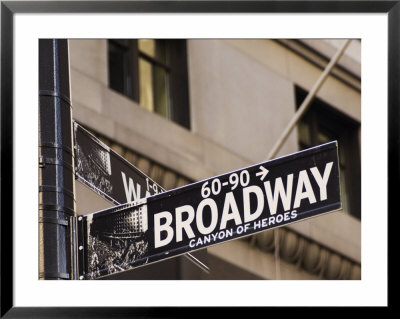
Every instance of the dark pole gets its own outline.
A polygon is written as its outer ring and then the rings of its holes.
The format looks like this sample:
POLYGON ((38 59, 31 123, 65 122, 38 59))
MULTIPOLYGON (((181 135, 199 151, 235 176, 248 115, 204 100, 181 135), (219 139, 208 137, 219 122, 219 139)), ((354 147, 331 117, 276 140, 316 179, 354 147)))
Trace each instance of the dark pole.
POLYGON ((71 217, 75 215, 74 169, 72 139, 72 116, 70 96, 68 45, 67 40, 44 39, 39 41, 39 279, 51 279, 55 280, 70 279, 75 279, 74 270, 73 235, 71 217))

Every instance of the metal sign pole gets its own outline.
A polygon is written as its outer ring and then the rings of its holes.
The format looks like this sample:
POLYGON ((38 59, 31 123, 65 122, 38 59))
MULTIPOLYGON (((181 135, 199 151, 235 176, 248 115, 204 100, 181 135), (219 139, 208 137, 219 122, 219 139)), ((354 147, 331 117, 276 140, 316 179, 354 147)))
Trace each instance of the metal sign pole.
POLYGON ((68 45, 67 40, 46 39, 39 41, 39 279, 51 279, 56 280, 75 279, 73 268, 75 255, 72 250, 72 233, 71 220, 75 214, 74 171, 72 140, 72 122, 69 77, 68 45))

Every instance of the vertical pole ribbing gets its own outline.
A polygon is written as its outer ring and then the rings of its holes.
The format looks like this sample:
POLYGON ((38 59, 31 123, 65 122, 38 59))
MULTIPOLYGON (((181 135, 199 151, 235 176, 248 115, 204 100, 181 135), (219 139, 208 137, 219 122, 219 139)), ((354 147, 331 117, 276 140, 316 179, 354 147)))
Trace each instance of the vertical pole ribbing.
POLYGON ((72 115, 70 98, 68 40, 45 39, 39 41, 39 279, 73 279, 73 261, 71 227, 71 217, 75 215, 74 169, 72 135, 72 115))

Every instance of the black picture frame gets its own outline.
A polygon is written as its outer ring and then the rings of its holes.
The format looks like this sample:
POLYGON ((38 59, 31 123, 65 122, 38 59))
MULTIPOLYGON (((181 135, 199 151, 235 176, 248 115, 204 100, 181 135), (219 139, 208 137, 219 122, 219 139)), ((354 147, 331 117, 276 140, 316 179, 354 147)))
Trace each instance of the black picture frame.
MULTIPOLYGON (((13 131, 13 26, 14 15, 18 13, 112 13, 127 12, 196 13, 203 12, 207 13, 238 12, 255 13, 259 12, 272 13, 383 13, 388 14, 388 165, 388 209, 394 208, 399 176, 399 128, 398 121, 399 117, 400 77, 400 1, 237 1, 170 1, 1 1, 1 214, 1 313, 1 317, 12 318, 85 318, 89 317, 100 318, 166 317, 171 318, 182 317, 192 312, 190 308, 141 308, 85 307, 57 308, 37 307, 31 308, 15 307, 13 297, 13 253, 12 238, 13 220, 12 216, 13 208, 13 131)), ((224 309, 212 309, 212 316, 224 315, 224 309)), ((295 309, 297 316, 309 309, 295 309)), ((392 246, 388 239, 389 251, 392 246)), ((392 304, 389 296, 388 305, 392 304)), ((391 233, 388 222, 388 233, 391 233)))

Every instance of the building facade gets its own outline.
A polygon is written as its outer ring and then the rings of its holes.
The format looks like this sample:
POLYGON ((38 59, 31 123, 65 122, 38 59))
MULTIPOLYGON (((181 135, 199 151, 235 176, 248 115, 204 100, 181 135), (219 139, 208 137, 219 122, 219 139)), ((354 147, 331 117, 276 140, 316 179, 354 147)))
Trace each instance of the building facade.
MULTIPOLYGON (((96 39, 92 40, 69 40, 70 79, 73 119, 90 131, 111 148, 167 190, 265 161, 269 152, 327 65, 344 40, 193 39, 150 40, 116 40, 96 39)), ((276 156, 282 156, 332 140, 338 140, 342 202, 342 210, 244 238, 212 246, 199 253, 210 269, 210 273, 205 272, 182 256, 110 276, 106 279, 280 279, 301 280, 335 279, 357 280, 361 278, 361 42, 354 38, 306 112, 276 156)), ((104 200, 97 198, 83 186, 76 182, 76 204, 78 214, 85 214, 113 206, 104 200)))

